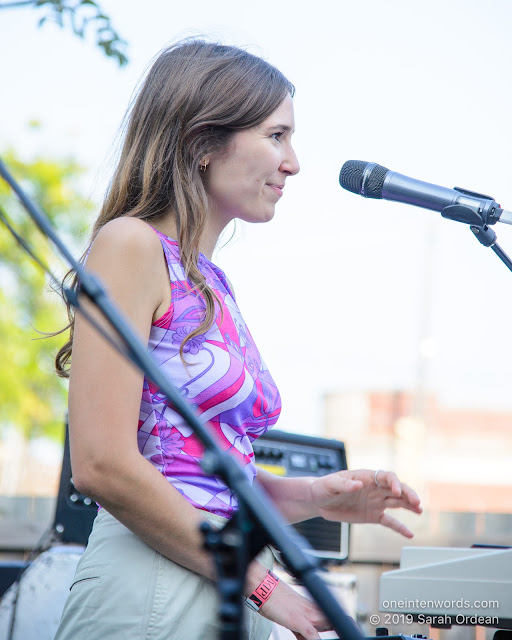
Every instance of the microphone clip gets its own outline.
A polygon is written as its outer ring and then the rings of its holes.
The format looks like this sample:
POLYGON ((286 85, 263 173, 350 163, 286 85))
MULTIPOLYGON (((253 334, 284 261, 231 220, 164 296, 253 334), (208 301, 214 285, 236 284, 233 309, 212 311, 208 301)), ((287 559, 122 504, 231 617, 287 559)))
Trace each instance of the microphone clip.
POLYGON ((458 204, 456 205, 450 205, 441 210, 442 217, 470 225, 470 228, 476 238, 483 246, 492 247, 495 243, 497 239, 496 233, 490 228, 486 224, 482 216, 471 208, 463 205, 458 204))
POLYGON ((485 224, 482 216, 471 208, 460 204, 445 206, 441 211, 441 217, 471 225, 481 227, 485 224))

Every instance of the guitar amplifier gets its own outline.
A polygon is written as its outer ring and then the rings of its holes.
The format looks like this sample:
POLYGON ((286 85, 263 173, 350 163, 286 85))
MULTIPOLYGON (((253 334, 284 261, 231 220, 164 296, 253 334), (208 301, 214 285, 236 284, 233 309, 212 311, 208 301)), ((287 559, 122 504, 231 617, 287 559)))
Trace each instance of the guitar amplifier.
MULTIPOLYGON (((344 444, 335 440, 299 435, 273 429, 254 441, 253 445, 256 465, 277 475, 293 477, 302 476, 322 476, 336 471, 348 469, 344 444)), ((342 563, 348 560, 349 544, 349 524, 327 521, 321 518, 315 518, 310 520, 293 525, 301 535, 305 537, 314 549, 314 555, 328 563, 342 563)))

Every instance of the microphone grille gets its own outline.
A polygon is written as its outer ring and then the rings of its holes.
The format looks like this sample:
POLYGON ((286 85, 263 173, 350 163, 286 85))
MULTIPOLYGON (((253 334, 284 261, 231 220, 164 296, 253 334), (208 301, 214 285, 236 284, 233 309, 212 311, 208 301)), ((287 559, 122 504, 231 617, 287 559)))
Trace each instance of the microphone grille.
POLYGON ((382 190, 384 182, 388 169, 375 163, 371 163, 364 161, 351 160, 344 163, 340 173, 339 181, 341 186, 345 189, 352 192, 366 197, 379 199, 382 198, 382 190))

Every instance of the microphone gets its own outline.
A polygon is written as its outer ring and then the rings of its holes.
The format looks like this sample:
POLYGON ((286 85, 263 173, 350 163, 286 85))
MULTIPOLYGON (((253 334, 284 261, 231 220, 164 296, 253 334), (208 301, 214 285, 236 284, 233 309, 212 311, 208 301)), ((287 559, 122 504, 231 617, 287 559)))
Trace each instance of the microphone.
POLYGON ((389 170, 385 167, 371 162, 348 160, 342 167, 339 179, 340 185, 347 190, 367 198, 384 199, 400 202, 440 212, 443 217, 480 227, 494 224, 498 221, 512 225, 512 212, 504 210, 492 197, 456 187, 451 189, 421 181, 389 170))

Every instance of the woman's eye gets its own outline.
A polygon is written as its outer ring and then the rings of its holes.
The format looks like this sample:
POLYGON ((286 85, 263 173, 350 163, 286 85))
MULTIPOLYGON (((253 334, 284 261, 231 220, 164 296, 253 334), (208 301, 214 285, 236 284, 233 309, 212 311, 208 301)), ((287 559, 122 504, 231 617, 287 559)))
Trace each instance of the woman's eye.
POLYGON ((271 135, 276 141, 280 141, 280 139, 283 134, 283 132, 276 132, 271 135))

